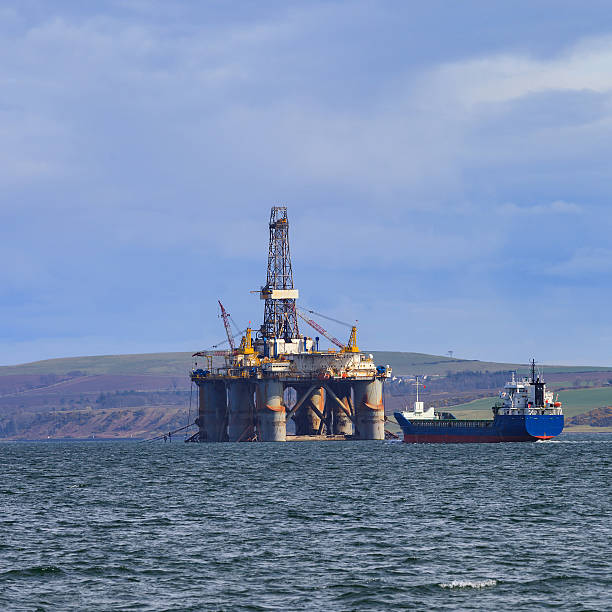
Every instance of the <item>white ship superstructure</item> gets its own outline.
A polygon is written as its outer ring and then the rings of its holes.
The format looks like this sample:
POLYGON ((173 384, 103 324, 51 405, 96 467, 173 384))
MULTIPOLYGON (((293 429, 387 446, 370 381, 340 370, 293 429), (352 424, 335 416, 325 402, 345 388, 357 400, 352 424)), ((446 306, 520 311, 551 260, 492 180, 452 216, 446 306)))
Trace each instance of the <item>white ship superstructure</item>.
POLYGON ((424 402, 419 401, 419 387, 422 385, 416 377, 416 391, 417 395, 416 400, 413 404, 413 410, 406 409, 400 413, 405 417, 404 418, 411 420, 435 420, 439 419, 439 415, 435 411, 435 407, 424 408, 424 402))
POLYGON ((548 391, 539 373, 536 377, 535 368, 535 362, 532 362, 532 369, 531 378, 525 377, 518 380, 513 372, 511 380, 504 387, 499 396, 502 402, 493 407, 494 414, 507 415, 517 415, 540 414, 557 415, 562 414, 561 402, 556 400, 552 391, 548 391))

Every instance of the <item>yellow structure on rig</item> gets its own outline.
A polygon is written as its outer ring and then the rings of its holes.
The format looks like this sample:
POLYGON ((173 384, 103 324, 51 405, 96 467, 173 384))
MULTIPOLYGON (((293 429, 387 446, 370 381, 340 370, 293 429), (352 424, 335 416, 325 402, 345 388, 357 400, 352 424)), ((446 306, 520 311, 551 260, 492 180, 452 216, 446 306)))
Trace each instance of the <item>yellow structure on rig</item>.
POLYGON ((247 327, 245 334, 242 338, 240 346, 238 350, 239 353, 245 355, 252 355, 256 353, 252 345, 252 329, 249 327, 247 327))
POLYGON ((342 352, 349 353, 359 353, 360 351, 357 345, 356 335, 357 331, 356 326, 352 326, 350 335, 349 340, 346 346, 342 350, 342 352))

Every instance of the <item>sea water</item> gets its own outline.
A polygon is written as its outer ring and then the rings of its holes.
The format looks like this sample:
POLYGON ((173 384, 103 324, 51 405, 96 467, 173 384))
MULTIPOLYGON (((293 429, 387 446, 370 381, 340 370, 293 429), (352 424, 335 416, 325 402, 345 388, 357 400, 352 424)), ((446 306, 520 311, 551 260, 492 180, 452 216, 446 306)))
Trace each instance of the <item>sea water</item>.
POLYGON ((408 609, 437 610, 500 610, 513 609, 612 610, 611 492, 612 434, 566 435, 546 443, 419 445, 383 442, 327 442, 215 444, 90 442, 8 443, 0 444, 0 610, 365 610, 408 609))

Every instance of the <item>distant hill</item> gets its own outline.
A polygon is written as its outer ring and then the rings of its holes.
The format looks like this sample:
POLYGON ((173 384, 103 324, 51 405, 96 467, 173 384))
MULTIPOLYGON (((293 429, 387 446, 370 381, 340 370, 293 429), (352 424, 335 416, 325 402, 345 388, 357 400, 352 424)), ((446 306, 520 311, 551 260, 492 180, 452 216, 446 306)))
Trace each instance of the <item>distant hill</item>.
MULTIPOLYGON (((420 374, 431 375, 435 374, 442 375, 459 372, 470 371, 492 372, 513 370, 519 373, 526 373, 530 370, 527 364, 504 363, 462 359, 418 353, 406 352, 371 351, 377 363, 390 364, 393 368, 394 375, 400 376, 420 374)), ((547 373, 575 373, 612 371, 612 367, 545 365, 538 365, 547 373)))
POLYGON ((136 375, 140 374, 186 376, 192 367, 193 361, 192 354, 188 352, 176 352, 172 353, 163 353, 90 356, 51 359, 10 366, 0 366, 0 376, 11 375, 40 375, 49 374, 66 375, 72 372, 81 372, 87 375, 112 374, 127 375, 136 375))
MULTIPOLYGON (((13 375, 43 375, 48 374, 65 375, 75 372, 91 375, 109 374, 122 375, 137 375, 141 374, 154 375, 187 376, 193 365, 192 353, 187 352, 90 356, 51 359, 12 366, 0 366, 0 376, 13 375)), ((377 363, 390 364, 395 375, 402 376, 419 374, 435 374, 444 375, 449 372, 518 370, 525 373, 529 367, 525 364, 500 363, 475 360, 468 360, 420 353, 406 352, 371 351, 377 363)), ((612 367, 578 366, 544 366, 546 373, 576 372, 612 371, 612 367)))
MULTIPOLYGON (((93 356, 53 359, 0 368, 0 439, 47 439, 95 437, 110 438, 149 437, 181 427, 194 420, 198 393, 193 389, 188 375, 195 362, 190 352, 145 354, 93 356)), ((527 371, 526 365, 467 360, 417 353, 372 351, 377 363, 392 365, 395 376, 438 375, 427 384, 428 400, 439 406, 453 406, 464 403, 463 409, 473 410, 479 407, 464 402, 493 395, 506 379, 509 370, 527 371)), ((545 370, 548 382, 556 388, 571 387, 608 387, 594 394, 579 390, 573 414, 610 403, 612 388, 612 368, 547 366, 545 370)), ((413 401, 414 387, 404 379, 395 379, 385 386, 385 406, 389 414, 413 401)))

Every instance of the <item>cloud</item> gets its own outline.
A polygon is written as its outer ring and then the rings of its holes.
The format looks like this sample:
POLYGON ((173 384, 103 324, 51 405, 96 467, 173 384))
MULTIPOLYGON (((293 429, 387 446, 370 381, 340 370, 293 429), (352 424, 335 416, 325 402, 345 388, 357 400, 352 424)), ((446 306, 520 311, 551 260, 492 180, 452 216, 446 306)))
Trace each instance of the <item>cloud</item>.
POLYGON ((556 57, 544 59, 537 59, 528 55, 502 53, 490 56, 446 63, 433 71, 426 79, 438 90, 446 90, 450 98, 467 109, 478 105, 499 103, 540 92, 571 90, 575 91, 586 90, 597 92, 609 92, 612 88, 612 74, 608 68, 612 63, 612 36, 601 36, 580 41, 556 57))
MULTIPOLYGON (((112 159, 110 135, 121 129, 130 140, 127 153, 145 162, 153 155, 167 162, 191 154, 184 167, 192 173, 191 163, 199 162, 209 184, 220 182, 215 163, 222 158, 240 174, 252 172, 265 181, 326 183, 346 189, 357 188, 373 200, 372 206, 404 194, 403 207, 418 206, 421 199, 445 200, 464 189, 463 171, 491 159, 497 138, 481 138, 478 132, 489 107, 542 90, 591 87, 607 92, 612 79, 603 68, 612 53, 610 38, 581 42, 554 59, 538 60, 526 56, 502 54, 422 67, 418 76, 411 67, 402 79, 394 78, 367 94, 365 107, 351 101, 365 93, 363 86, 356 96, 343 91, 340 102, 327 94, 333 87, 326 72, 312 70, 324 58, 324 48, 307 54, 304 46, 320 24, 344 19, 345 7, 316 5, 308 10, 289 9, 265 20, 225 23, 214 28, 205 23, 177 30, 152 23, 98 16, 77 20, 62 15, 41 23, 4 42, 4 56, 18 58, 4 67, 4 83, 19 82, 20 88, 12 88, 15 105, 37 107, 38 120, 49 125, 40 131, 41 152, 33 153, 25 140, 10 147, 15 160, 5 165, 7 174, 22 181, 67 170, 66 157, 76 174, 90 174, 101 153, 112 159), (68 121, 63 108, 75 110, 68 121), (92 154, 81 155, 86 146, 92 154)), ((3 121, 21 133, 33 119, 31 110, 3 121)), ((498 131, 511 107, 493 118, 492 132, 498 131)), ((510 162, 519 156, 516 143, 502 151, 510 162)), ((531 138, 527 128, 515 132, 517 139, 531 138)), ((539 144, 546 151, 553 134, 539 144)), ((558 127, 553 115, 551 131, 558 127)), ((609 108, 600 121, 610 118, 609 108)), ((140 11, 147 5, 135 3, 140 11)))
MULTIPOLYGON (((611 214, 606 210, 612 154, 611 37, 578 38, 578 30, 544 58, 529 52, 531 46, 437 42, 414 58, 400 22, 413 17, 411 9, 399 17, 368 2, 250 5, 243 11, 197 3, 179 5, 133 0, 105 4, 102 10, 36 9, 33 14, 15 1, 15 17, 0 41, 0 200, 5 219, 13 219, 2 249, 17 264, 2 275, 17 300, 35 297, 41 285, 51 288, 38 312, 88 309, 79 333, 88 338, 90 320, 113 336, 122 307, 128 320, 146 295, 161 338, 171 309, 214 303, 217 292, 251 316, 244 292, 259 285, 264 276, 269 205, 287 203, 292 224, 292 246, 300 291, 330 303, 347 298, 380 321, 385 315, 372 296, 382 294, 400 310, 412 301, 453 300, 476 320, 464 295, 477 293, 485 311, 496 309, 490 296, 499 277, 510 284, 526 267, 506 228, 510 219, 537 218, 564 249, 549 249, 543 268, 571 267, 602 255, 578 251, 587 243, 605 250, 611 214)), ((203 323, 193 309, 183 323, 187 329, 215 330, 217 321, 203 323)), ((569 277, 551 272, 552 282, 563 284, 569 277)))
POLYGON ((607 275, 606 282, 612 272, 612 250, 607 248, 599 247, 582 247, 577 249, 568 259, 550 267, 547 271, 550 274, 562 277, 570 277, 578 279, 590 279, 607 275))
POLYGON ((548 215, 552 214, 571 215, 579 214, 583 213, 583 209, 578 205, 570 202, 566 202, 561 200, 557 200, 547 204, 540 204, 528 206, 519 206, 513 203, 508 203, 500 205, 497 210, 500 214, 514 216, 548 215))

